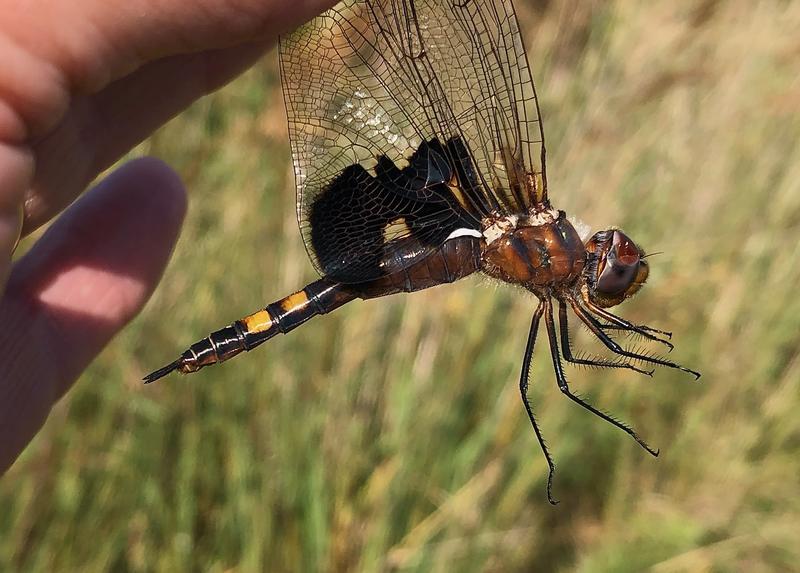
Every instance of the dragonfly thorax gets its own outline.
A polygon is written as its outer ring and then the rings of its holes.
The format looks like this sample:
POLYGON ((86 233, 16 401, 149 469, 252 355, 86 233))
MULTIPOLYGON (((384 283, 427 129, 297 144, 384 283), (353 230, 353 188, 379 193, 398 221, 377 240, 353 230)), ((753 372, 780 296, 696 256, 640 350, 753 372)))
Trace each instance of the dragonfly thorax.
MULTIPOLYGON (((521 285, 537 294, 547 295, 566 290, 571 290, 582 276, 586 258, 586 249, 578 233, 562 211, 553 211, 551 216, 541 215, 536 219, 518 221, 492 241, 488 241, 482 257, 482 270, 488 274, 503 281, 521 285)), ((499 222, 494 227, 503 228, 499 222)))

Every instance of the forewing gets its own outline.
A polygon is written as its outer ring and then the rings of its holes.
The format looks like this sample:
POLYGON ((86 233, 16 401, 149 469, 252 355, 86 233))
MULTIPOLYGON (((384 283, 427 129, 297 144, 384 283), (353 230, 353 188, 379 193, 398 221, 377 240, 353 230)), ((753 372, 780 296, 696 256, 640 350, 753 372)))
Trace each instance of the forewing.
POLYGON ((378 278, 382 272, 381 261, 391 258, 411 264, 430 253, 457 227, 480 228, 480 220, 491 214, 521 213, 544 196, 544 147, 535 93, 512 4, 506 0, 435 1, 384 0, 367 2, 344 1, 280 41, 281 67, 298 192, 298 219, 310 255, 319 272, 350 283, 378 278))

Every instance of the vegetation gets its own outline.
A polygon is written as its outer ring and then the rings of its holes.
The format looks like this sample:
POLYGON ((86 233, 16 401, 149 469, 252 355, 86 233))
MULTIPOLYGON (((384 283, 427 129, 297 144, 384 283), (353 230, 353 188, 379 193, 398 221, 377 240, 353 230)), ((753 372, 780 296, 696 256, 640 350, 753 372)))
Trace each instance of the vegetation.
MULTIPOLYGON (((533 301, 523 293, 476 278, 417 294, 350 304, 223 366, 145 387, 139 379, 200 336, 292 291, 314 278, 294 218, 294 192, 274 55, 221 92, 197 104, 136 151, 164 158, 179 170, 193 194, 187 225, 163 283, 142 316, 114 342, 52 414, 44 430, 0 482, 0 570, 7 571, 656 571, 788 571, 800 564, 800 418, 795 410, 800 394, 800 71, 800 1, 684 0, 653 2, 541 0, 519 7, 542 102, 549 152, 549 179, 553 200, 597 229, 617 224, 656 256, 647 289, 620 309, 626 317, 676 332, 674 358, 704 373, 699 383, 675 371, 659 370, 653 381, 629 372, 569 371, 574 385, 597 404, 630 423, 662 452, 656 461, 620 432, 577 407, 557 391, 544 344, 537 351, 531 396, 558 465, 554 491, 562 504, 549 507, 545 494, 546 466, 519 399, 517 383, 533 301)), ((598 350, 587 334, 574 333, 581 349, 598 350)))

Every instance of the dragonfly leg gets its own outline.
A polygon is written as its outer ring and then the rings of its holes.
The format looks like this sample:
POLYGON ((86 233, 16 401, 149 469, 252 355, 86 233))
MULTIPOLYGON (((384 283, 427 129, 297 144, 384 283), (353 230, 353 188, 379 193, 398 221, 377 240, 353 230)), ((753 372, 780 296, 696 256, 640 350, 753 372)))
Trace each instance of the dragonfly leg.
POLYGON ((597 319, 586 310, 574 299, 570 299, 570 303, 574 311, 579 318, 589 329, 608 349, 617 354, 624 357, 646 363, 658 365, 683 371, 692 375, 698 380, 701 376, 699 372, 684 367, 674 362, 655 356, 651 356, 629 351, 624 348, 612 339, 603 331, 602 326, 597 319))
POLYGON ((640 446, 654 456, 658 456, 659 452, 650 446, 629 426, 590 404, 577 395, 572 393, 570 389, 564 372, 559 353, 555 322, 553 317, 552 304, 548 299, 544 304, 545 322, 549 340, 553 365, 558 385, 562 393, 566 395, 572 401, 623 431, 633 438, 640 446))
MULTIPOLYGON (((671 339, 673 335, 671 332, 667 331, 659 330, 649 326, 639 324, 641 325, 636 325, 638 329, 648 332, 656 334, 660 334, 664 336, 668 339, 671 339)), ((640 333, 633 331, 625 327, 613 324, 603 324, 602 327, 605 330, 614 330, 625 331, 629 333, 638 334, 640 333)))
POLYGON ((611 323, 611 325, 603 325, 602 328, 607 328, 610 326, 614 329, 625 330, 634 332, 647 339, 663 344, 670 352, 674 349, 674 345, 667 340, 656 335, 656 333, 671 337, 671 333, 664 332, 645 326, 644 327, 636 325, 600 307, 590 300, 588 296, 584 294, 582 298, 586 307, 599 316, 611 323))
POLYGON ((546 460, 548 467, 547 490, 547 496, 550 504, 555 505, 560 502, 552 497, 552 483, 555 470, 555 466, 533 412, 528 396, 530 369, 536 340, 540 321, 544 308, 544 303, 542 300, 537 308, 532 318, 531 324, 524 357, 522 370, 519 383, 520 394, 529 419, 546 460))
POLYGON ((572 364, 603 368, 622 368, 629 369, 644 375, 652 377, 654 370, 647 370, 639 368, 629 362, 620 360, 608 360, 592 357, 575 357, 572 352, 571 343, 569 335, 568 325, 567 306, 563 301, 559 301, 559 317, 558 322, 561 344, 561 352, 565 361, 572 364))

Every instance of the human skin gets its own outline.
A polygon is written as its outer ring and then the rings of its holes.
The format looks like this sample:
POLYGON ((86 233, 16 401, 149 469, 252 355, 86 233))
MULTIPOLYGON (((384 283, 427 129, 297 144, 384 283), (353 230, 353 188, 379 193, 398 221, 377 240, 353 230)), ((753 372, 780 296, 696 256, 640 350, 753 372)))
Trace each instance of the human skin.
POLYGON ((44 423, 51 408, 113 336, 142 308, 161 276, 179 232, 187 201, 178 176, 158 159, 146 158, 123 165, 89 192, 81 195, 98 175, 158 127, 200 97, 220 87, 251 65, 276 38, 334 4, 329 0, 58 0, 0 0, 0 329, 0 474, 4 473, 44 423), (54 218, 55 222, 20 261, 11 262, 17 240, 54 218))

